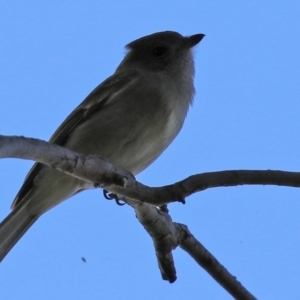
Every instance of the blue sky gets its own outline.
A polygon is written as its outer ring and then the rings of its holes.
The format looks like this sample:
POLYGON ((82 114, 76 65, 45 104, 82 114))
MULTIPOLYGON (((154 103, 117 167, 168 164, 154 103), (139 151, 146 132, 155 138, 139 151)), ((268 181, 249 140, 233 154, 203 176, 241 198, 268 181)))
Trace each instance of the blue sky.
MULTIPOLYGON (((138 176, 138 180, 147 185, 159 186, 177 181, 195 173, 232 169, 274 169, 292 171, 300 171, 300 58, 300 5, 299 1, 212 1, 106 1, 0 1, 0 100, 1 106, 0 133, 7 135, 23 135, 47 140, 58 126, 95 86, 113 73, 125 53, 124 46, 134 39, 158 31, 173 30, 185 35, 205 32, 206 36, 195 51, 196 73, 195 83, 197 94, 182 131, 175 141, 155 163, 138 176)), ((140 225, 129 207, 120 207, 103 199, 101 189, 83 193, 63 203, 40 218, 3 261, 0 267, 0 299, 228 299, 232 298, 181 249, 174 251, 178 279, 173 285, 161 280, 151 240, 140 225), (80 257, 85 257, 87 262, 83 263, 80 257)), ((178 203, 169 206, 173 220, 186 224, 195 236, 259 299, 300 299, 300 240, 299 233, 300 191, 294 188, 261 186, 244 186, 240 187, 211 189, 188 198, 186 206, 178 203)), ((19 160, 5 159, 0 161, 0 180, 1 184, 0 219, 4 218, 9 212, 10 205, 32 163, 19 160)))

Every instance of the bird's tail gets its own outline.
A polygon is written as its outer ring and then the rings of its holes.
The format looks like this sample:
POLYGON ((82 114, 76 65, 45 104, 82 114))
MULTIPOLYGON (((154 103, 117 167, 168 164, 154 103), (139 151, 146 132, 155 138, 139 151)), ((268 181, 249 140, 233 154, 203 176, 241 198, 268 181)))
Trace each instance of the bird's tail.
POLYGON ((18 241, 38 218, 37 216, 30 216, 27 211, 28 202, 24 200, 23 204, 22 201, 0 224, 0 263, 7 254, 18 241))

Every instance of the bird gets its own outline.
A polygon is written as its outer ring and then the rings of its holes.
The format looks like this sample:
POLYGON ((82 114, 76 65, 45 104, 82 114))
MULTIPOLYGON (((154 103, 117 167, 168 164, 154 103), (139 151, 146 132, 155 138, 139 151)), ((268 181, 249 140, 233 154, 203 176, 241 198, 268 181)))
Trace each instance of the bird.
MULTIPOLYGON (((195 92, 194 83, 194 47, 204 38, 205 34, 196 34, 189 36, 185 36, 173 31, 161 31, 139 38, 126 45, 126 54, 114 73, 95 88, 71 113, 52 135, 49 142, 86 155, 98 155, 104 157, 116 166, 137 175, 150 165, 171 143, 181 130, 189 108, 193 102, 195 92)), ((0 224, 0 262, 4 258, 30 227, 46 212, 65 200, 82 191, 93 188, 92 183, 84 181, 61 172, 40 163, 35 163, 27 175, 23 184, 12 203, 10 214, 0 224)))

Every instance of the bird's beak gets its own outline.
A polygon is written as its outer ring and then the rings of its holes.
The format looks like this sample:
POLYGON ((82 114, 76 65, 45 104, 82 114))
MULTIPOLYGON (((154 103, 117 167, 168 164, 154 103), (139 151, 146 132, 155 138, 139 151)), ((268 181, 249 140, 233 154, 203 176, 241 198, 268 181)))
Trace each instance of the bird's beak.
POLYGON ((196 34, 191 36, 185 37, 185 39, 184 46, 188 48, 191 48, 197 45, 205 36, 205 34, 196 34))

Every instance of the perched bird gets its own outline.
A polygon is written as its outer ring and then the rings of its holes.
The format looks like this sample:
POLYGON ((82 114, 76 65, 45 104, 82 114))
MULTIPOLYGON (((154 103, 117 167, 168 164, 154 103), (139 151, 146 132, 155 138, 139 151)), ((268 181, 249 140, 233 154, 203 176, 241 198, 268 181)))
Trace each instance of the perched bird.
MULTIPOLYGON (((185 37, 176 32, 166 31, 155 33, 138 39, 126 45, 127 53, 113 75, 108 78, 93 90, 87 97, 64 121, 51 137, 50 142, 84 154, 99 155, 108 159, 115 165, 136 175, 150 165, 170 144, 178 134, 183 124, 189 107, 192 103, 195 90, 193 82, 194 72, 193 49, 203 38, 205 34, 197 34, 185 37)), ((0 223, 0 262, 16 243, 41 215, 56 205, 83 190, 93 188, 90 183, 65 174, 40 163, 36 163, 29 172, 24 183, 12 204, 12 212, 0 223)))

